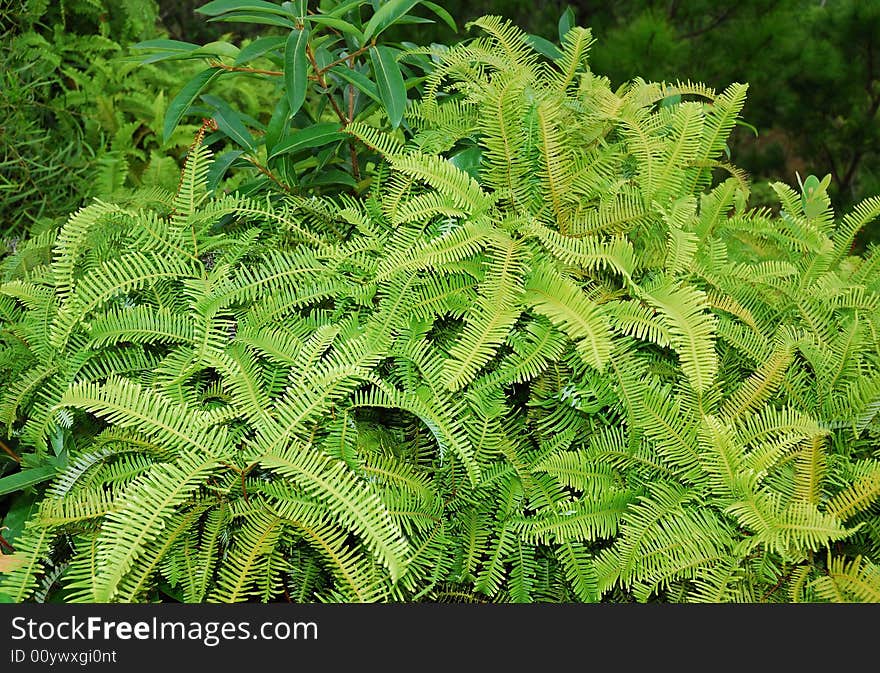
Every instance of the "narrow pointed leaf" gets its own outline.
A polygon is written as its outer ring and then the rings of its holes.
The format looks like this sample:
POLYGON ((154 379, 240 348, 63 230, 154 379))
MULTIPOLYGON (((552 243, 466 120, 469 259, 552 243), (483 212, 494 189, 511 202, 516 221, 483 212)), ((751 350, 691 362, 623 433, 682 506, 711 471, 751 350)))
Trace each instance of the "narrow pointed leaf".
POLYGON ((394 55, 394 51, 387 47, 377 46, 370 49, 371 58, 378 88, 379 95, 386 109, 391 126, 395 128, 401 123, 406 106, 407 97, 405 83, 394 55))
POLYGON ((343 66, 336 66, 330 70, 330 72, 353 85, 356 88, 371 98, 378 103, 382 104, 382 99, 380 98, 377 86, 371 80, 361 73, 343 66))
POLYGON ((272 158, 281 154, 290 153, 309 148, 319 147, 334 141, 348 138, 347 134, 341 132, 341 124, 333 122, 320 123, 295 132, 274 148, 269 158, 272 158))
POLYGON ((371 18, 364 30, 364 41, 369 40, 370 38, 379 34, 385 29, 394 23, 398 19, 404 15, 418 3, 418 0, 391 0, 381 6, 377 12, 371 18))
POLYGON ((290 114, 296 114, 304 102, 308 83, 308 62, 306 52, 309 36, 308 29, 291 31, 286 43, 284 63, 284 83, 290 109, 290 114))
POLYGON ((165 116, 163 128, 163 142, 167 142, 184 115, 196 98, 207 85, 223 72, 217 68, 210 68, 200 72, 186 84, 170 103, 165 116))
POLYGON ((216 16, 235 11, 247 11, 259 13, 268 13, 283 16, 289 16, 289 13, 284 10, 280 5, 263 0, 215 0, 195 9, 197 13, 209 16, 216 16))
POLYGON ((268 37, 255 40, 241 49, 234 63, 236 65, 240 65, 245 64, 275 49, 282 48, 286 41, 285 37, 268 37))
POLYGON ((452 15, 444 8, 433 2, 425 1, 420 4, 429 9, 435 14, 448 26, 455 32, 458 32, 458 28, 452 15))
POLYGON ((204 94, 201 98, 215 110, 213 115, 219 129, 237 144, 251 151, 255 150, 256 146, 255 140, 242 121, 239 114, 220 98, 204 94))

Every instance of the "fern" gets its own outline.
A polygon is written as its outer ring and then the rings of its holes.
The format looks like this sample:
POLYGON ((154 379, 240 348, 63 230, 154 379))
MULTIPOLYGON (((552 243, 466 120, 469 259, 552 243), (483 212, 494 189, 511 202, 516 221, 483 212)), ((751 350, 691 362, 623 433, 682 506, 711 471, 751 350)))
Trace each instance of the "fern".
POLYGON ((3 599, 97 601, 520 601, 875 601, 880 593, 877 447, 880 400, 880 269, 875 251, 859 258, 848 250, 856 232, 878 213, 871 198, 837 222, 821 180, 809 179, 809 193, 777 183, 780 211, 747 208, 748 185, 737 168, 715 172, 747 91, 736 83, 719 94, 699 84, 634 81, 614 90, 585 63, 592 38, 585 28, 568 31, 558 60, 543 60, 523 32, 496 16, 473 23, 484 34, 443 52, 408 114, 404 141, 355 122, 344 131, 379 155, 362 193, 310 199, 284 194, 260 199, 208 189, 209 150, 195 143, 175 194, 145 194, 117 205, 99 201, 74 213, 56 235, 35 237, 4 262, 0 282, 0 365, 7 382, 0 399, 0 419, 26 465, 42 466, 48 483, 17 547, 20 564, 0 581, 3 599))

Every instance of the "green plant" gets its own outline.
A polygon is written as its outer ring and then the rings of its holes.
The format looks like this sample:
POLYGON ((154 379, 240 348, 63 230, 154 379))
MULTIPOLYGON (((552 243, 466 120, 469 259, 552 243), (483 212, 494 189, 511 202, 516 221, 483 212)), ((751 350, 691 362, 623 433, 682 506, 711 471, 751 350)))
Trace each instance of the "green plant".
POLYGON ((6 46, 0 59, 3 95, 0 101, 0 202, 3 214, 0 223, 5 238, 20 237, 32 227, 39 229, 61 222, 86 199, 99 193, 104 182, 91 179, 110 157, 104 151, 129 141, 120 125, 117 91, 125 89, 129 100, 140 102, 135 92, 151 83, 150 72, 127 88, 122 82, 127 73, 114 71, 109 64, 122 45, 153 33, 157 7, 151 2, 118 2, 109 21, 103 2, 77 2, 51 3, 32 1, 12 3, 0 12, 0 36, 6 46))
MULTIPOLYGON (((9 48, 2 55, 3 96, 0 100, 0 200, 3 235, 11 249, 29 230, 37 234, 61 224, 69 214, 94 197, 119 201, 131 190, 155 185, 173 190, 178 182, 182 155, 200 125, 181 125, 173 135, 162 139, 162 126, 169 100, 165 94, 196 73, 195 64, 140 66, 122 59, 132 41, 160 34, 156 21, 156 7, 150 2, 69 2, 63 3, 27 2, 11 10, 12 23, 0 27, 9 48)), ((218 91, 252 114, 267 104, 259 82, 240 82, 233 90, 222 84, 218 91)))
POLYGON ((163 127, 167 139, 187 115, 215 119, 220 131, 236 148, 218 157, 213 184, 222 177, 226 166, 253 166, 260 175, 238 191, 253 193, 266 188, 296 194, 365 190, 371 175, 370 153, 366 153, 342 131, 352 122, 369 122, 393 130, 402 124, 410 90, 417 88, 434 63, 427 56, 405 51, 402 44, 381 41, 383 32, 392 26, 431 21, 408 13, 421 4, 456 29, 449 14, 435 3, 419 0, 326 2, 312 9, 305 0, 278 4, 264 1, 214 0, 196 9, 210 21, 255 23, 266 27, 266 35, 237 46, 224 39, 201 45, 176 40, 154 39, 134 45, 135 59, 145 63, 164 61, 199 60, 208 65, 183 86, 168 107, 163 127), (257 117, 243 113, 225 97, 206 93, 219 79, 237 84, 253 79, 262 80, 275 91, 271 113, 257 117))
POLYGON ((367 195, 334 197, 209 195, 210 154, 197 142, 177 194, 151 194, 148 208, 97 203, 74 214, 58 235, 32 239, 4 263, 0 302, 6 388, 0 401, 0 417, 27 452, 22 461, 59 470, 16 545, 18 567, 5 575, 0 590, 9 600, 124 601, 159 600, 430 601, 880 601, 878 411, 880 404, 880 250, 849 254, 856 232, 880 213, 880 198, 871 198, 837 221, 823 180, 809 176, 798 191, 777 182, 781 213, 747 207, 748 185, 740 171, 723 161, 725 142, 745 100, 746 87, 735 83, 719 94, 701 85, 633 82, 617 91, 588 68, 589 30, 567 30, 555 59, 542 58, 522 32, 495 16, 475 24, 487 34, 444 52, 407 117, 414 133, 408 143, 363 124, 349 123, 344 131, 385 158, 367 195))
MULTIPOLYGON (((600 3, 583 0, 548 0, 539 4, 523 0, 446 0, 443 5, 461 24, 484 14, 503 14, 539 39, 552 38, 576 21, 590 27, 603 46, 591 64, 594 70, 607 76, 615 88, 638 75, 650 81, 674 80, 682 74, 716 88, 734 80, 750 82, 752 92, 743 113, 745 124, 731 135, 730 144, 738 164, 753 177, 752 204, 774 206, 774 194, 767 184, 781 178, 794 183, 796 173, 833 174, 829 194, 840 210, 848 210, 857 202, 880 191, 880 54, 875 45, 880 26, 880 3, 857 0, 777 2, 773 0, 691 0, 685 3, 630 0, 600 3)), ((421 44, 455 39, 443 26, 406 26, 407 39, 421 44)), ((859 250, 880 239, 880 225, 870 224, 856 238, 859 250)), ((396 38, 404 30, 392 30, 388 37, 396 38)))

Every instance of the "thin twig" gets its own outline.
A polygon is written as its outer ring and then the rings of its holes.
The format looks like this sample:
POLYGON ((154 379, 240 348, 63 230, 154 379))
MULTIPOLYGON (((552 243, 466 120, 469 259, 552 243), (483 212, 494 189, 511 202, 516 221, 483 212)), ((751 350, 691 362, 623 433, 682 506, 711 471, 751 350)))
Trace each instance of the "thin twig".
MULTIPOLYGON (((318 84, 324 89, 328 89, 327 83, 322 73, 320 73, 311 45, 307 43, 306 48, 307 56, 317 77, 318 84)), ((336 114, 343 126, 347 125, 349 121, 336 102, 328 90, 326 93, 329 101, 336 114)))
POLYGON ((376 41, 375 38, 370 41, 371 42, 348 55, 342 57, 321 68, 315 70, 316 74, 322 75, 334 67, 347 61, 353 65, 353 59, 356 57, 361 55, 367 51, 372 47, 375 46, 376 41))
POLYGON ((285 191, 289 193, 292 191, 290 187, 284 183, 266 167, 262 165, 253 158, 249 156, 244 156, 244 158, 256 168, 260 172, 269 178, 285 191))
POLYGON ((234 66, 228 65, 218 61, 209 61, 210 66, 232 72, 244 72, 254 74, 260 74, 274 76, 282 76, 284 75, 283 71, 264 70, 247 67, 234 66))
POLYGON ((765 601, 771 595, 781 587, 784 582, 790 578, 797 566, 796 566, 786 574, 781 576, 780 578, 774 586, 762 595, 761 602, 765 601))
POLYGON ((0 439, 0 448, 7 454, 16 462, 20 464, 21 462, 21 457, 0 439))

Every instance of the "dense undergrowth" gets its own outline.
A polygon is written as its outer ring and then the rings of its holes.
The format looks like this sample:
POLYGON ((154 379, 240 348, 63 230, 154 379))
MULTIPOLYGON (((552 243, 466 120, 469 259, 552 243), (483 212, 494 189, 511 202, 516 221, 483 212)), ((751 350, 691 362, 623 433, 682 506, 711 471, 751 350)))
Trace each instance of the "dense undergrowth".
MULTIPOLYGON (((400 124, 386 104, 401 102, 394 82, 375 86, 377 108, 341 118, 322 101, 329 87, 302 93, 308 124, 327 124, 325 165, 364 173, 332 190, 282 187, 268 162, 260 182, 240 191, 210 180, 217 163, 199 132, 178 186, 143 190, 118 203, 99 200, 73 213, 64 226, 30 237, 2 262, 0 362, 7 384, 0 395, 0 420, 23 468, 7 477, 39 489, 0 582, 0 596, 11 601, 448 601, 871 602, 880 600, 880 446, 880 251, 852 254, 854 236, 880 213, 880 198, 870 198, 838 218, 827 195, 828 182, 809 175, 797 189, 776 182, 777 210, 750 208, 747 177, 726 159, 726 142, 745 101, 747 86, 734 83, 719 93, 699 84, 634 81, 617 90, 588 66, 591 32, 574 26, 552 50, 496 16, 474 22, 480 36, 449 48, 413 48, 409 57, 432 65, 411 83, 400 124)), ((282 168, 294 176, 321 172, 305 155, 282 168)), ((227 116, 217 131, 233 142, 244 119, 227 116)), ((272 154, 256 133, 248 151, 257 163, 272 154)), ((303 117, 281 113, 287 134, 301 132, 303 117)))

